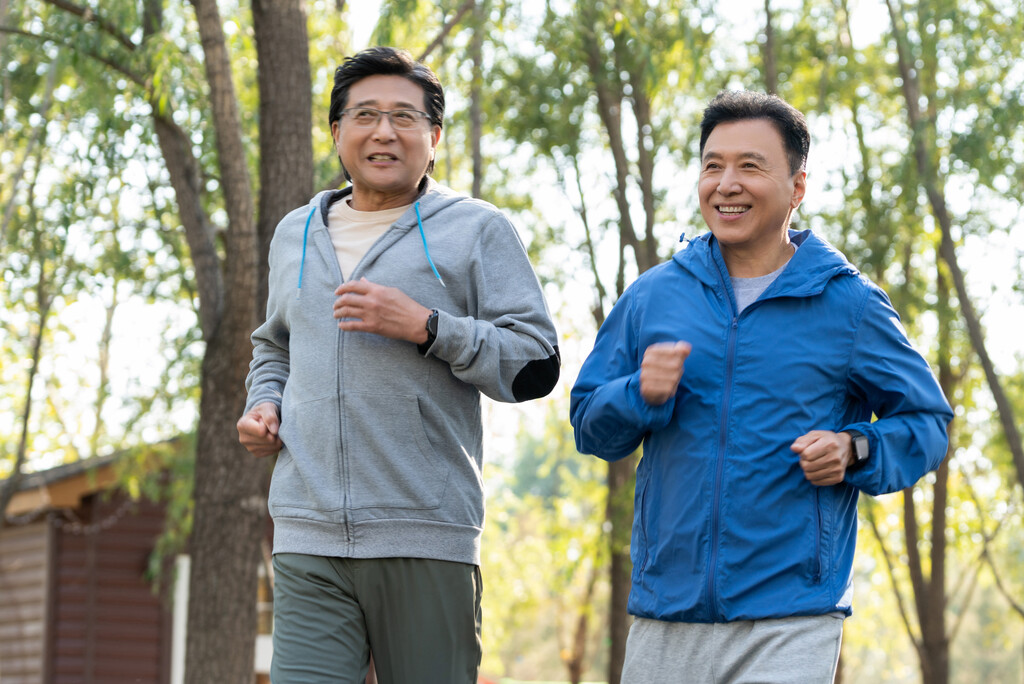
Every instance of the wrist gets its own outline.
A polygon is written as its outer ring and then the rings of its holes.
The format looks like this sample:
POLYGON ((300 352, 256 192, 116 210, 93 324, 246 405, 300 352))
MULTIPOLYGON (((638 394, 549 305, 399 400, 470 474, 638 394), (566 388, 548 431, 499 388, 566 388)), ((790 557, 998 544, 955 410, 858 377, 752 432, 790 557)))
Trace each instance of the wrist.
POLYGON ((439 313, 437 309, 430 309, 428 313, 423 325, 418 332, 417 339, 414 340, 417 344, 421 353, 425 354, 435 341, 437 336, 439 313))

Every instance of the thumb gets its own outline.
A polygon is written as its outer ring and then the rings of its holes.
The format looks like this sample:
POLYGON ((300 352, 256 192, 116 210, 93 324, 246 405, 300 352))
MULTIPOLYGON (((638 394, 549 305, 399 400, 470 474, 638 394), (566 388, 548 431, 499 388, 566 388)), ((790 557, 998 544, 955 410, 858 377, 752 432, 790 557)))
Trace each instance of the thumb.
POLYGON ((270 435, 277 436, 279 428, 279 421, 278 414, 275 404, 267 403, 259 406, 258 411, 260 418, 265 425, 270 435))
POLYGON ((267 426, 268 432, 272 435, 276 437, 279 431, 279 420, 276 411, 269 416, 265 418, 265 422, 267 426))

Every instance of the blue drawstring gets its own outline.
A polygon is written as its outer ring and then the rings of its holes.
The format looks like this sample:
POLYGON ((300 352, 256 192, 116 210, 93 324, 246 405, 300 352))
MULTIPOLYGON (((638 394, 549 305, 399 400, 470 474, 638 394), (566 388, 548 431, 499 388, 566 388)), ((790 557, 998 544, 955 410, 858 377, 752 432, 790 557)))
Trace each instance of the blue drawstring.
POLYGON ((419 202, 417 201, 414 205, 416 215, 420 234, 422 239, 427 260, 434 274, 442 285, 442 287, 446 287, 431 258, 427 243, 420 213, 419 202))
MULTIPOLYGON (((313 216, 316 210, 315 206, 310 212, 307 218, 304 229, 302 246, 302 250, 299 273, 296 298, 300 298, 304 269, 304 264, 306 255, 309 227, 313 216)), ((419 202, 416 202, 414 206, 419 230, 423 243, 425 254, 432 271, 443 287, 446 287, 430 255, 429 248, 426 240, 419 207, 419 202)))
POLYGON ((316 210, 315 206, 310 212, 305 223, 302 246, 302 251, 300 265, 300 270, 298 280, 296 299, 300 299, 306 252, 309 226, 312 218, 316 210))

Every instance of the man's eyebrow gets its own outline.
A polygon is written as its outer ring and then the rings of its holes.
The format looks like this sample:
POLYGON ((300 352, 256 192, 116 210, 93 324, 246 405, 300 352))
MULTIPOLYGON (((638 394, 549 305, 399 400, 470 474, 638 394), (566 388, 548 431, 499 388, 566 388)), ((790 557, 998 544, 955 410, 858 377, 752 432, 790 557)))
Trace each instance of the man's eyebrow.
MULTIPOLYGON (((374 107, 380 104, 376 98, 369 98, 357 102, 352 105, 354 107, 374 107)), ((417 106, 408 102, 396 102, 394 109, 417 109, 417 106)))
MULTIPOLYGON (((767 158, 761 154, 756 152, 751 151, 738 154, 738 159, 750 159, 765 164, 769 163, 768 162, 767 158)), ((719 160, 724 158, 722 154, 714 151, 707 151, 702 158, 702 162, 711 159, 719 160)))

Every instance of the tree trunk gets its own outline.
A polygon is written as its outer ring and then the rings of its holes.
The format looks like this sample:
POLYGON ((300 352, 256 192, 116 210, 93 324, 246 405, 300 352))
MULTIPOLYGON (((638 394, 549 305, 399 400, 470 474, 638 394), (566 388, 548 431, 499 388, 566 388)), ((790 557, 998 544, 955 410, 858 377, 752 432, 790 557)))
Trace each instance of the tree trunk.
POLYGON ((255 42, 259 64, 258 79, 260 98, 260 186, 257 231, 260 246, 256 296, 259 320, 264 320, 267 297, 267 280, 269 246, 277 223, 290 211, 308 202, 313 193, 312 105, 311 72, 308 56, 307 18, 304 0, 253 0, 252 7, 255 42))
MULTIPOLYGON (((10 475, 0 483, 0 530, 4 528, 6 510, 11 500, 17 492, 22 480, 22 468, 27 458, 27 443, 32 404, 32 393, 39 365, 45 332, 52 303, 45 261, 41 259, 36 290, 36 297, 39 310, 39 319, 38 328, 33 339, 31 360, 25 389, 24 406, 19 420, 21 431, 14 463, 10 475)), ((43 251, 38 247, 35 252, 40 255, 43 251)))
POLYGON ((606 519, 611 525, 610 540, 610 588, 609 635, 610 640, 608 674, 608 684, 620 683, 624 660, 626 640, 630 624, 627 606, 631 582, 630 536, 633 517, 633 489, 632 484, 638 457, 634 455, 608 464, 608 493, 606 519))
POLYGON ((202 366, 202 393, 196 455, 194 492, 195 508, 191 544, 192 566, 186 652, 186 683, 251 684, 257 616, 256 595, 260 548, 266 510, 262 484, 266 465, 254 462, 238 442, 234 425, 245 403, 244 381, 251 352, 249 337, 257 319, 256 291, 259 250, 253 219, 251 188, 222 22, 215 0, 193 0, 203 47, 228 226, 224 239, 223 288, 216 299, 223 302, 219 317, 203 317, 213 328, 204 330, 207 346, 202 366))
MULTIPOLYGON (((615 168, 615 186, 613 193, 619 216, 619 268, 615 292, 620 296, 624 288, 625 246, 632 250, 640 274, 657 264, 657 247, 654 239, 653 144, 648 128, 650 123, 649 103, 643 74, 647 65, 630 58, 628 42, 616 39, 613 43, 613 54, 607 57, 597 32, 598 20, 593 7, 581 2, 580 9, 583 31, 581 42, 597 99, 597 111, 607 136, 615 168), (622 112, 626 99, 620 74, 624 72, 629 76, 637 128, 639 182, 645 217, 645 230, 642 238, 638 237, 633 221, 628 195, 629 180, 632 176, 622 128, 622 112), (606 66, 610 63, 615 67, 610 71, 606 66)), ((633 494, 638 453, 608 465, 608 499, 606 517, 611 526, 610 543, 609 684, 619 684, 625 653, 625 643, 629 628, 628 599, 631 583, 630 538, 633 516, 633 494)))
POLYGON ((473 32, 470 43, 470 56, 472 63, 472 77, 470 89, 470 102, 469 109, 471 144, 472 170, 472 197, 481 198, 483 177, 483 158, 481 145, 482 133, 482 118, 483 56, 482 52, 486 18, 486 7, 485 0, 477 0, 476 7, 479 11, 474 12, 473 32))
POLYGON ((771 7, 771 0, 764 0, 765 19, 764 32, 765 39, 762 49, 763 72, 765 87, 767 93, 776 94, 778 85, 778 73, 775 52, 775 42, 773 18, 771 7))

